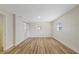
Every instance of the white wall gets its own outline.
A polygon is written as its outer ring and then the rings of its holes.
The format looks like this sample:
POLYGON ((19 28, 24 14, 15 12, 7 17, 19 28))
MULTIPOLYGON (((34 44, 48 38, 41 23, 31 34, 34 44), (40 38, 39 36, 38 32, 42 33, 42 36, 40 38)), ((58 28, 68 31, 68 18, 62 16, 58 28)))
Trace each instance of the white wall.
POLYGON ((75 7, 77 8, 73 9, 69 12, 65 14, 56 20, 52 22, 52 34, 54 38, 55 38, 67 46, 79 53, 79 7, 75 7), (58 23, 61 22, 63 26, 63 30, 61 31, 57 31, 56 27, 57 23, 58 23))
MULTIPOLYGON (((3 46, 4 46, 4 50, 6 50, 10 48, 13 46, 13 14, 6 11, 0 10, 0 12, 1 14, 5 15, 5 18, 4 18, 4 40, 3 41, 5 41, 3 42, 4 43, 3 46)), ((18 16, 16 16, 16 30, 15 31, 16 31, 16 38, 15 38, 16 39, 16 45, 23 41, 27 38, 28 38, 29 35, 28 34, 30 33, 25 33, 25 31, 24 31, 24 24, 23 21, 22 21, 23 19, 18 17, 18 16), (25 35, 26 34, 26 35, 25 35), (28 36, 27 36, 28 35, 28 36)), ((27 30, 26 31, 28 31, 29 25, 28 24, 26 24, 27 27, 26 26, 27 30)))
POLYGON ((51 24, 48 22, 33 22, 35 23, 30 23, 30 29, 29 27, 30 31, 30 37, 51 37, 51 24), (40 30, 36 28, 39 27, 40 27, 40 30))
MULTIPOLYGON (((24 24, 23 19, 22 17, 18 17, 16 14, 16 39, 15 37, 16 41, 16 44, 14 45, 17 45, 23 41, 27 38, 29 37, 25 34, 28 34, 26 33, 27 29, 25 32, 24 28, 24 24)), ((28 28, 28 25, 26 23, 27 27, 25 28, 28 28)))
POLYGON ((13 46, 13 18, 12 14, 8 13, 6 23, 6 49, 8 49, 13 46))
POLYGON ((4 50, 6 50, 13 46, 13 18, 11 13, 1 10, 0 9, 0 13, 4 15, 4 22, 3 20, 4 26, 4 32, 3 35, 4 33, 3 37, 4 35, 3 40, 3 44, 4 50))
MULTIPOLYGON (((13 45, 13 14, 6 11, 0 10, 0 13, 4 15, 5 16, 4 21, 4 38, 3 42, 4 50, 6 50, 12 47, 13 45)), ((23 19, 18 17, 17 15, 16 17, 16 25, 15 23, 16 27, 16 31, 15 29, 16 33, 16 39, 15 37, 16 41, 16 45, 23 41, 27 38, 29 37, 29 32, 27 32, 29 29, 29 25, 27 23, 26 26, 27 29, 25 34, 24 27, 24 22, 22 21, 23 19)))
POLYGON ((24 39, 26 39, 30 36, 29 33, 30 33, 29 30, 29 23, 24 22, 25 29, 24 30, 24 39))

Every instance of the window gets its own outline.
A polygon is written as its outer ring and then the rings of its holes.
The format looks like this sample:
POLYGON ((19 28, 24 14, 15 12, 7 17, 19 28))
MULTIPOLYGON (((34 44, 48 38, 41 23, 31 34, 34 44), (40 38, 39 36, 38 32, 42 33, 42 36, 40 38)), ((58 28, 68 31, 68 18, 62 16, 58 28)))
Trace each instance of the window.
POLYGON ((57 31, 62 31, 63 30, 63 26, 61 22, 60 22, 58 23, 57 24, 57 31))
POLYGON ((37 30, 40 30, 42 28, 39 26, 38 25, 37 30))
POLYGON ((26 23, 24 23, 24 29, 26 32, 26 23))

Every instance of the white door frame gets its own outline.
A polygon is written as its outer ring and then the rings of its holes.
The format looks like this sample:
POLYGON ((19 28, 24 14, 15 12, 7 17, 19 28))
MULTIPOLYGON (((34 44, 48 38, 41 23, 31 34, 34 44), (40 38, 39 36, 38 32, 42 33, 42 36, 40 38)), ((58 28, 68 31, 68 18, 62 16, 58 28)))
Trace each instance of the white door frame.
POLYGON ((0 11, 0 15, 1 14, 4 16, 3 21, 3 37, 2 41, 3 39, 3 45, 2 43, 3 47, 3 51, 7 50, 6 49, 6 24, 7 16, 6 12, 2 11, 0 11))

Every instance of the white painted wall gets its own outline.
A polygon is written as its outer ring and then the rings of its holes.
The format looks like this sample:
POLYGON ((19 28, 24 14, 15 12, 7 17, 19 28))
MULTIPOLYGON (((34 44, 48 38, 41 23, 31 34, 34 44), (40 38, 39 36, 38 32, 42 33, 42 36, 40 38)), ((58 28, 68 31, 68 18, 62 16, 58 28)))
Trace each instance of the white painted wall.
POLYGON ((3 19, 4 25, 4 34, 3 32, 4 36, 3 34, 4 38, 3 36, 3 42, 4 50, 6 50, 13 46, 13 21, 12 14, 8 12, 1 10, 0 9, 0 13, 4 15, 4 21, 3 19))
POLYGON ((65 14, 56 20, 52 22, 52 34, 54 38, 55 38, 67 46, 79 53, 79 7, 77 7, 73 9, 69 12, 65 14), (61 31, 57 31, 56 27, 57 23, 59 23, 60 21, 63 25, 63 30, 61 31))
MULTIPOLYGON (((4 47, 4 50, 6 50, 12 47, 13 45, 13 14, 6 11, 2 11, 1 9, 0 13, 4 15, 5 15, 4 24, 4 29, 5 27, 4 32, 4 41, 3 39, 4 43, 3 41, 4 45, 3 43, 4 47)), ((27 35, 29 34, 25 35, 26 34, 24 30, 24 24, 22 20, 22 18, 16 17, 16 45, 25 40, 28 36, 27 35)), ((26 26, 27 30, 29 27, 27 23, 26 25, 27 27, 26 26)))
POLYGON ((29 29, 29 23, 24 23, 24 27, 26 27, 24 30, 24 39, 27 39, 29 36, 29 32, 30 34, 29 29))
POLYGON ((30 29, 29 27, 30 31, 30 37, 51 37, 51 24, 48 22, 33 22, 35 23, 30 23, 30 29), (40 30, 36 28, 40 27, 40 30))
MULTIPOLYGON (((28 38, 27 34, 28 36, 27 31, 27 29, 25 32, 24 28, 24 24, 23 19, 22 17, 18 17, 16 14, 16 45, 17 45, 23 41, 27 38, 28 38)), ((26 24, 27 27, 25 28, 28 28, 28 25, 26 24)))
MULTIPOLYGON (((53 22, 52 23, 52 28, 53 26, 52 31, 52 36, 61 42, 74 50, 79 53, 79 45, 78 47, 79 43, 79 32, 78 34, 79 28, 79 7, 78 7, 74 9, 64 15, 53 22), (56 25, 58 22, 62 22, 62 23, 64 27, 65 28, 61 31, 59 33, 56 29, 56 25)), ((27 31, 31 31, 29 32, 31 33, 28 32, 28 34, 25 33, 24 28, 24 24, 22 20, 22 18, 20 18, 16 17, 16 45, 25 40, 26 38, 31 37, 51 37, 51 24, 48 22, 40 22, 30 23, 30 25, 27 24, 27 31), (37 28, 39 25, 41 28, 39 31, 37 28)), ((6 15, 6 23, 5 21, 6 25, 6 32, 5 30, 6 34, 5 32, 6 36, 5 34, 6 39, 4 39, 4 48, 7 49, 8 49, 13 46, 13 20, 12 13, 7 12, 3 11, 4 12, 0 11, 0 13, 2 13, 6 15)))
POLYGON ((8 49, 13 46, 13 18, 12 14, 8 13, 6 23, 6 49, 8 49))
MULTIPOLYGON (((0 13, 4 15, 5 15, 4 22, 4 41, 3 39, 4 43, 3 41, 4 45, 3 43, 4 47, 4 50, 6 50, 12 47, 13 45, 13 14, 6 11, 0 10, 0 13)), ((25 40, 25 39, 29 37, 29 32, 27 32, 29 29, 29 25, 27 23, 26 26, 27 30, 25 31, 28 33, 25 33, 24 28, 24 22, 22 21, 23 19, 18 17, 17 15, 16 18, 16 45, 25 40)))

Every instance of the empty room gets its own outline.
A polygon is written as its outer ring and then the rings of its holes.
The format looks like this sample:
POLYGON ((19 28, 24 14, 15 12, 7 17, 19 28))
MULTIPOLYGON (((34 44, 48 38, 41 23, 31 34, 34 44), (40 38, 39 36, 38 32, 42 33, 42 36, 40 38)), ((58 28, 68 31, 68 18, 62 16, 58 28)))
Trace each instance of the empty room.
POLYGON ((78 54, 79 52, 79 5, 77 4, 0 4, 0 54, 78 54))

